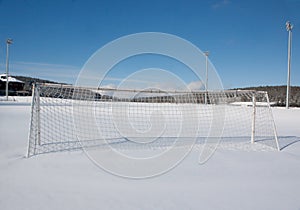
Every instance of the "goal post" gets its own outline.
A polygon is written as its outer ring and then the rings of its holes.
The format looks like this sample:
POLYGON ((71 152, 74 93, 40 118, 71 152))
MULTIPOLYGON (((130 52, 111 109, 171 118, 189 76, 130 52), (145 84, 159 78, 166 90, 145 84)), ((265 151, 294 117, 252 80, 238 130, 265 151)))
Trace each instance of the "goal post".
POLYGON ((41 145, 40 134, 41 133, 40 128, 41 123, 40 120, 40 100, 39 85, 37 85, 33 84, 32 88, 32 92, 31 111, 30 124, 29 131, 29 135, 28 140, 29 138, 28 145, 27 154, 26 156, 28 157, 33 154, 36 154, 36 151, 37 145, 41 145))
POLYGON ((255 94, 253 94, 252 99, 253 114, 252 115, 252 128, 251 139, 251 143, 254 143, 255 139, 255 127, 256 111, 256 98, 255 94))
POLYGON ((269 93, 265 92, 265 96, 267 103, 268 110, 269 112, 269 116, 271 117, 272 125, 272 129, 273 127, 272 131, 274 132, 274 136, 277 150, 280 151, 280 147, 278 138, 276 125, 274 119, 273 114, 272 112, 270 103, 268 94, 269 93))
POLYGON ((211 134, 212 122, 216 122, 217 129, 221 130, 221 144, 256 144, 265 145, 274 149, 279 150, 276 128, 273 118, 267 93, 262 91, 244 90, 209 91, 193 91, 179 90, 165 91, 156 89, 142 90, 76 87, 71 85, 51 84, 35 84, 33 90, 27 157, 39 154, 80 149, 84 147, 101 147, 105 144, 123 147, 141 146, 146 147, 168 147, 173 145, 174 139, 183 143, 189 138, 194 138, 196 144, 203 144, 209 142, 210 137, 216 138, 211 134), (221 107, 224 113, 213 112, 217 107, 221 107))

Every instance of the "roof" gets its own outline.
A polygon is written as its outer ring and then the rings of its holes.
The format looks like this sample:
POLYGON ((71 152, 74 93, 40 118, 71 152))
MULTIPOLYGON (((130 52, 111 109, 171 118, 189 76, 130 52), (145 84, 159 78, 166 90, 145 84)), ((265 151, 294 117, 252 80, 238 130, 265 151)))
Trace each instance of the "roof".
MULTIPOLYGON (((12 78, 9 74, 8 78, 8 82, 23 83, 24 83, 24 82, 17 79, 13 77, 12 78)), ((0 74, 0 81, 5 82, 7 81, 6 76, 6 74, 0 74)))

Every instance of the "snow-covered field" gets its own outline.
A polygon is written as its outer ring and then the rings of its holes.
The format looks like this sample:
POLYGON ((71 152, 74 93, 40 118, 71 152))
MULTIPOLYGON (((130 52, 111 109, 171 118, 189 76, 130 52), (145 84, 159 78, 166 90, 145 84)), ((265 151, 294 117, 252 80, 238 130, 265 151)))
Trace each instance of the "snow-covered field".
POLYGON ((25 97, 16 102, 0 102, 0 200, 0 209, 126 209, 295 209, 300 210, 300 109, 272 108, 278 131, 280 144, 283 149, 280 153, 275 151, 235 150, 218 149, 209 161, 202 165, 197 164, 199 150, 194 150, 178 167, 163 175, 148 179, 136 180, 126 179, 114 176, 96 167, 86 156, 82 151, 65 152, 40 155, 29 158, 25 158, 28 136, 30 112, 29 99, 25 97))

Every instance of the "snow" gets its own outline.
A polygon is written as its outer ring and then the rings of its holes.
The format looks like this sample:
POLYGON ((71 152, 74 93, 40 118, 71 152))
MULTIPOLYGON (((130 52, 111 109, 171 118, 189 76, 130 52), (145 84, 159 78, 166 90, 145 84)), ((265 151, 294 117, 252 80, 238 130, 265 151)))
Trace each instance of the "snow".
POLYGON ((199 150, 195 149, 174 169, 163 175, 148 179, 136 180, 121 178, 110 174, 94 165, 82 151, 52 153, 25 158, 28 134, 30 113, 29 99, 21 98, 12 102, 0 102, 0 140, 0 209, 91 209, 300 209, 300 128, 300 109, 292 108, 288 110, 281 108, 272 108, 280 139, 280 145, 284 148, 279 152, 274 151, 234 150, 218 149, 209 161, 202 165, 198 165, 199 150))

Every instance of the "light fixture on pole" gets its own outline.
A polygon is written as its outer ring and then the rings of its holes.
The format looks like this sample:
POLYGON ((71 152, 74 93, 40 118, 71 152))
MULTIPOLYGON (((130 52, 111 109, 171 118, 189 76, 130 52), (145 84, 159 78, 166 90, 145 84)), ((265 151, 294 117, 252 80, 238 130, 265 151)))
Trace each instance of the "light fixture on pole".
POLYGON ((9 75, 9 45, 13 43, 13 40, 9 38, 9 39, 6 40, 7 47, 6 48, 6 99, 8 102, 8 91, 9 75))
POLYGON ((207 104, 208 100, 207 101, 208 97, 207 95, 208 93, 207 94, 208 88, 208 61, 209 51, 208 51, 204 52, 204 53, 206 57, 206 71, 205 86, 205 104, 207 104))
POLYGON ((293 25, 289 22, 291 21, 287 21, 286 24, 286 29, 288 32, 288 67, 287 84, 286 101, 286 108, 289 109, 289 102, 290 86, 290 77, 291 61, 291 51, 292 35, 292 31, 293 25))

